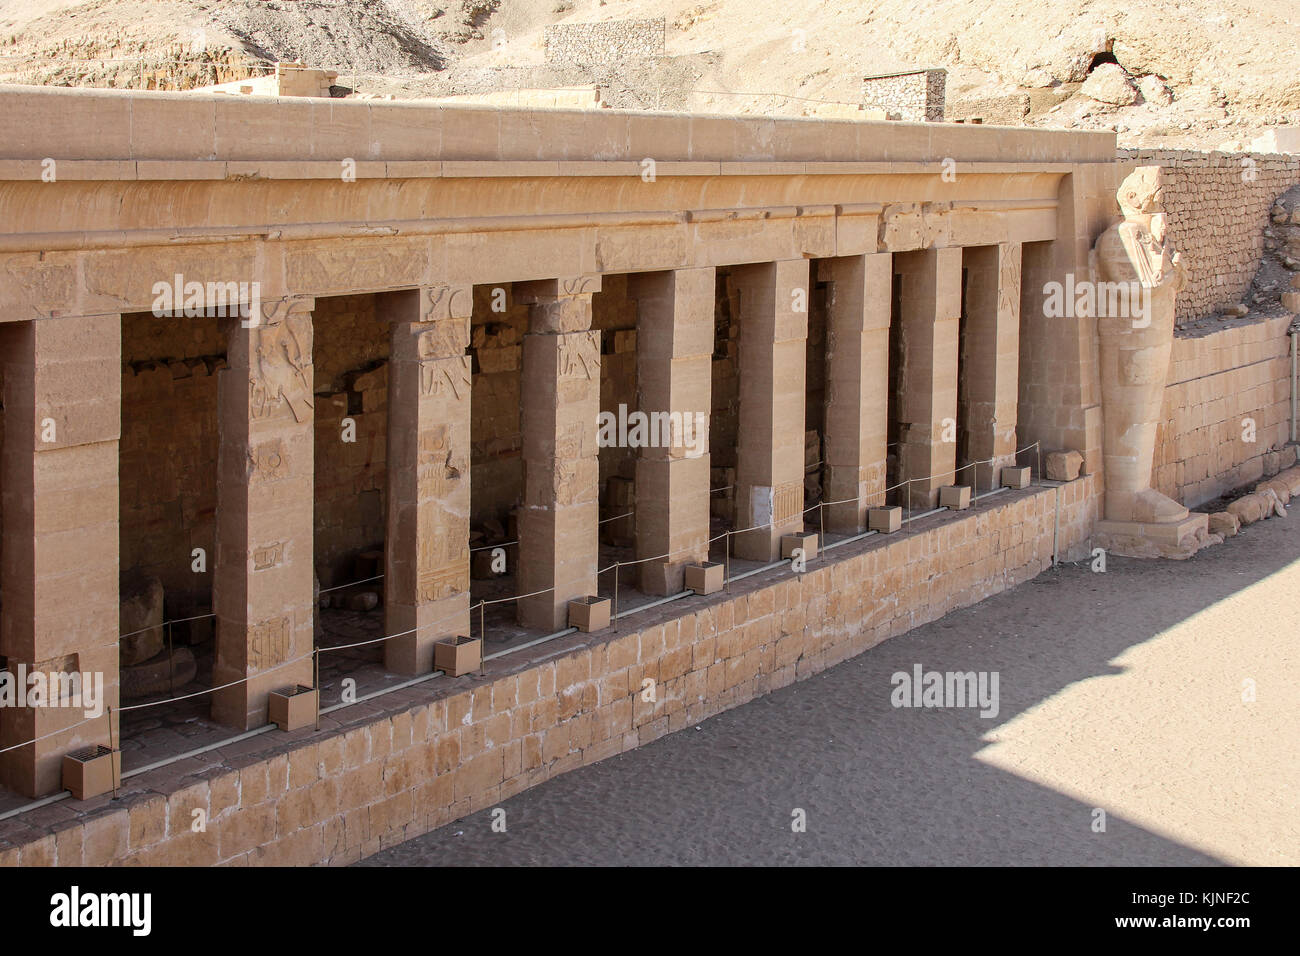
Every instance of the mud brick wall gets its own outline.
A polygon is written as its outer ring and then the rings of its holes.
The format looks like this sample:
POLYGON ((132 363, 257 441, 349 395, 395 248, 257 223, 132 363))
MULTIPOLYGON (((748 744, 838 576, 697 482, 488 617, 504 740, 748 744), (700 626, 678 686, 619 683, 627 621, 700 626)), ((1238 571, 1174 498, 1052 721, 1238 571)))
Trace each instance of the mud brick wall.
POLYGON ((603 63, 634 58, 663 57, 666 52, 666 22, 664 17, 646 19, 632 19, 585 23, 547 25, 544 35, 545 58, 548 63, 603 63))
POLYGON ((946 107, 946 119, 950 121, 959 120, 971 121, 978 118, 983 124, 1023 126, 1031 107, 1030 98, 1027 94, 1013 94, 1000 96, 966 98, 949 103, 946 107))
POLYGON ((497 286, 475 286, 473 303, 470 352, 473 358, 471 394, 471 521, 478 525, 490 518, 505 523, 509 511, 519 504, 522 492, 522 440, 520 420, 522 345, 528 326, 529 307, 514 303, 509 284, 497 286), (503 289, 506 312, 492 312, 493 289, 503 289))
POLYGON ((1263 232, 1273 200, 1300 181, 1300 156, 1164 150, 1118 150, 1121 180, 1136 165, 1160 165, 1165 171, 1165 203, 1172 242, 1182 255, 1190 276, 1187 287, 1177 297, 1177 319, 1196 319, 1241 302, 1258 268, 1263 252, 1263 232))
POLYGON ((142 313, 122 316, 122 414, 119 452, 120 566, 123 572, 138 572, 158 577, 169 594, 189 592, 195 598, 210 592, 215 551, 215 517, 219 439, 217 397, 218 371, 225 366, 226 338, 219 318, 158 317, 142 313), (207 555, 207 570, 198 574, 192 570, 192 551, 201 547, 207 555))
POLYGON ((387 365, 389 345, 388 328, 376 319, 374 295, 317 298, 313 319, 314 330, 313 355, 315 406, 315 566, 322 588, 355 581, 354 558, 357 552, 382 547, 386 531, 387 365), (355 425, 355 442, 344 442, 343 420, 350 417, 355 425))
POLYGON ((887 118, 915 122, 941 122, 944 117, 946 70, 936 69, 880 76, 865 77, 862 82, 862 105, 864 109, 879 109, 885 111, 887 118))
POLYGON ((1050 564, 1058 502, 1062 548, 1086 553, 1086 538, 1096 514, 1099 475, 1060 486, 998 494, 969 512, 941 514, 917 521, 897 536, 875 536, 820 556, 802 576, 783 568, 735 583, 729 593, 674 602, 627 623, 636 630, 572 635, 487 664, 485 677, 441 678, 324 716, 321 732, 266 733, 180 764, 127 778, 118 800, 67 801, 0 822, 0 865, 260 865, 347 864, 489 806, 555 776, 639 746, 824 670, 906 631, 1030 579, 1050 564), (641 681, 656 680, 657 702, 641 701, 641 681), (190 831, 195 808, 207 814, 206 832, 190 831))
POLYGON ((1157 433, 1153 482, 1158 490, 1192 508, 1289 466, 1282 450, 1290 435, 1290 343, 1287 334, 1289 316, 1216 331, 1204 336, 1175 338, 1163 410, 1163 422, 1157 433), (1255 442, 1247 442, 1243 436, 1243 418, 1255 423, 1255 442))

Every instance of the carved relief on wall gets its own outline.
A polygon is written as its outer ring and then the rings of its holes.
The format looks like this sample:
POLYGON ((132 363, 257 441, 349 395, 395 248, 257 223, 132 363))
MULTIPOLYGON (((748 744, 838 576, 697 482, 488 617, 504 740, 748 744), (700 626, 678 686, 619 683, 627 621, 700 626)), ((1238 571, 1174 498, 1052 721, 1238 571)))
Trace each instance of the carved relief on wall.
POLYGON ((773 523, 778 525, 784 522, 792 520, 800 516, 803 506, 803 495, 804 489, 802 480, 782 483, 774 488, 773 499, 773 523))
POLYGON ((249 628, 248 659, 249 670, 254 672, 261 671, 280 665, 288 659, 291 637, 291 619, 287 616, 253 625, 249 628))
MULTIPOLYGON (((421 363, 420 370, 421 396, 441 398, 457 401, 468 397, 471 384, 471 360, 469 356, 459 356, 452 358, 441 358, 431 357, 421 363)), ((423 347, 423 335, 420 346, 423 347)))
POLYGON ((284 557, 284 542, 276 542, 271 544, 255 548, 252 554, 254 571, 266 570, 280 565, 284 557))
POLYGON ((590 380, 599 375, 599 332, 583 332, 560 335, 557 347, 557 379, 561 381, 566 380, 590 380))
POLYGON ((248 476, 250 485, 266 481, 271 481, 286 477, 290 473, 289 460, 284 450, 282 441, 278 438, 254 444, 250 449, 249 454, 248 476))
POLYGON ((1002 318, 1018 318, 1022 277, 1022 259, 1018 242, 1007 247, 999 258, 998 316, 1002 318))
POLYGON ((263 305, 263 322, 247 330, 250 340, 250 416, 254 421, 271 418, 283 403, 288 406, 296 422, 303 423, 311 420, 314 404, 312 394, 312 328, 311 301, 285 300, 263 305))

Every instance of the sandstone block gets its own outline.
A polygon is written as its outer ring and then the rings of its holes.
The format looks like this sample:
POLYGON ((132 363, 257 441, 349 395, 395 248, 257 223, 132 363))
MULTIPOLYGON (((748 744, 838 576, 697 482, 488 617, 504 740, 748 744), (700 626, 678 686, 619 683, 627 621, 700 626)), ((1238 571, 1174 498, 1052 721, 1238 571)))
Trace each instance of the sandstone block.
POLYGON ((967 486, 945 486, 940 489, 939 506, 948 508, 952 510, 964 510, 969 508, 971 504, 971 488, 967 486))
POLYGON ((1078 478, 1083 461, 1083 455, 1075 450, 1050 452, 1046 457, 1044 468, 1046 476, 1049 480, 1064 481, 1072 481, 1078 478))
POLYGON ((1241 525, 1249 525, 1262 519, 1266 513, 1266 505, 1271 508, 1271 502, 1267 502, 1263 496, 1256 494, 1249 494, 1241 497, 1229 504, 1226 509, 1228 513, 1237 517, 1241 525))
POLYGON ((1000 475, 1001 486, 1013 489, 1023 489, 1029 487, 1031 480, 1031 469, 1027 467, 1008 467, 1002 469, 1000 475))
POLYGON ((882 533, 893 533, 901 530, 902 518, 902 507, 890 507, 869 509, 868 515, 869 529, 882 533))
POLYGON ((1211 513, 1209 520, 1209 532, 1226 538, 1235 535, 1239 532, 1241 524, 1238 516, 1228 511, 1211 513))

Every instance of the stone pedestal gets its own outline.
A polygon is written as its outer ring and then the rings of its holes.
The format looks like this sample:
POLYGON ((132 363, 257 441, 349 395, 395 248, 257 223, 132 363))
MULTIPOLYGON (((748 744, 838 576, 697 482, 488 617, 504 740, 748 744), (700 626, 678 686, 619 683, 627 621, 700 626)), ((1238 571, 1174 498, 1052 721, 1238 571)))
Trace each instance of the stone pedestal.
POLYGON ((314 430, 311 297, 263 303, 257 324, 228 319, 228 368, 221 371, 218 386, 219 431, 216 554, 213 601, 217 631, 212 686, 231 685, 213 693, 212 717, 220 723, 246 730, 266 723, 269 691, 300 684, 314 687, 312 653, 313 647, 314 430))
POLYGON ((730 277, 738 292, 740 336, 739 355, 740 392, 734 527, 742 532, 731 536, 733 552, 739 558, 770 562, 779 559, 781 536, 803 531, 803 497, 807 304, 811 301, 808 260, 798 259, 735 267, 730 277))
MULTIPOLYGON (((640 411, 650 416, 665 414, 670 425, 671 445, 644 447, 636 465, 636 556, 640 563, 640 589, 649 594, 675 594, 684 589, 684 569, 688 564, 708 560, 710 459, 708 440, 714 324, 715 272, 711 267, 631 276, 628 295, 637 302, 637 376, 640 411)), ((655 428, 653 434, 662 437, 664 429, 655 428)))
POLYGON ((395 636, 385 643, 385 668, 400 674, 426 674, 433 666, 434 644, 443 638, 469 634, 469 555, 471 359, 467 356, 473 289, 460 286, 427 288, 380 295, 378 317, 391 323, 389 364, 387 510, 385 581, 386 632, 395 636))
POLYGON ((62 755, 89 745, 120 743, 115 717, 111 729, 107 709, 118 707, 118 444, 120 436, 121 363, 120 316, 42 319, 0 325, 0 360, 3 364, 4 443, 0 472, 4 524, 0 560, 4 606, 0 621, 0 655, 6 656, 11 671, 77 672, 103 678, 103 718, 86 723, 84 710, 65 700, 58 706, 0 708, 0 749, 35 739, 35 743, 0 754, 0 782, 27 797, 41 796, 60 791, 62 755))
POLYGON ((892 255, 885 253, 820 261, 818 279, 830 283, 827 304, 827 395, 823 457, 825 478, 824 501, 840 503, 825 507, 825 529, 854 534, 865 529, 868 508, 883 504, 886 484, 889 336, 892 271, 892 255))
POLYGON ((1109 553, 1132 557, 1147 558, 1160 557, 1182 559, 1190 557, 1205 544, 1208 534, 1209 514, 1190 513, 1182 520, 1158 523, 1100 520, 1096 523, 1091 541, 1093 546, 1103 548, 1109 553))
POLYGON ((957 384, 962 252, 961 248, 940 248, 894 255, 894 270, 901 275, 900 318, 903 346, 903 366, 898 377, 901 384, 899 447, 901 479, 909 480, 899 500, 907 502, 913 511, 933 509, 937 504, 940 487, 953 484, 956 461, 956 442, 945 438, 945 431, 955 431, 957 411, 957 384))
POLYGON ((591 329, 591 296, 601 288, 598 275, 572 279, 519 283, 514 286, 514 301, 531 304, 530 331, 524 336, 521 384, 521 418, 524 466, 524 501, 518 517, 520 558, 518 616, 522 625, 552 631, 566 627, 568 601, 597 593, 599 474, 597 434, 600 405, 600 335, 591 329))

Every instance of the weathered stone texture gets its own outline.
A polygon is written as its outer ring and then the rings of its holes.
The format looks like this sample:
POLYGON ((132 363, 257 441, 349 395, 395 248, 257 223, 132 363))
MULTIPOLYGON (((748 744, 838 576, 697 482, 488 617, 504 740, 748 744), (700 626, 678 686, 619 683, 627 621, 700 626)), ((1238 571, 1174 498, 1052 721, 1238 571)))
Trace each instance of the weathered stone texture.
POLYGON ((1168 214, 1170 242, 1182 252, 1189 275, 1188 285, 1178 294, 1176 312, 1179 321, 1198 318, 1242 302, 1264 252, 1264 229, 1273 200, 1300 181, 1300 157, 1294 156, 1165 150, 1119 150, 1121 179, 1134 165, 1158 165, 1164 168, 1164 206, 1168 214))

